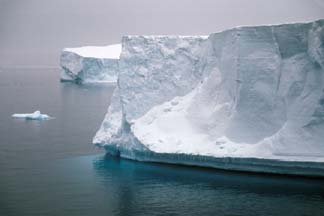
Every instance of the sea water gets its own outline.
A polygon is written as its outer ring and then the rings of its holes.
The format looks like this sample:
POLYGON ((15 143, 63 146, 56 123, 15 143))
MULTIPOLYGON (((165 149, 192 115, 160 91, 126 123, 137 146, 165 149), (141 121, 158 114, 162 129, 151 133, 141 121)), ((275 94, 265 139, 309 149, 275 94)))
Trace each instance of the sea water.
POLYGON ((110 85, 76 85, 72 83, 59 83, 59 69, 0 69, 0 216, 10 216, 67 215, 71 216, 94 215, 118 215, 122 216, 131 215, 278 215, 324 215, 324 179, 314 179, 219 171, 221 170, 138 162, 116 158, 106 155, 104 151, 96 148, 91 143, 92 137, 100 126, 109 104, 111 95, 114 87, 110 85), (32 112, 36 110, 49 114, 56 118, 46 121, 31 121, 11 118, 11 114, 32 112))

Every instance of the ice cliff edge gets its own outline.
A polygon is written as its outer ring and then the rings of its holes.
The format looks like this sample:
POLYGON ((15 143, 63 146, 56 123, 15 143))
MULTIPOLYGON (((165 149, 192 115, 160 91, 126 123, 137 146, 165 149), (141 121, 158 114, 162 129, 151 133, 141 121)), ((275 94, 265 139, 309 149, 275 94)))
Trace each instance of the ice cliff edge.
POLYGON ((324 176, 324 19, 310 23, 287 24, 270 26, 242 27, 212 34, 208 37, 154 36, 124 36, 122 42, 123 49, 119 63, 118 84, 113 96, 112 101, 101 127, 92 142, 104 147, 108 152, 136 160, 186 164, 236 170, 308 175, 324 176))
POLYGON ((90 46, 74 48, 66 48, 62 50, 60 58, 60 64, 62 69, 61 76, 61 81, 71 81, 79 83, 96 83, 100 82, 111 83, 115 83, 117 80, 118 68, 118 64, 119 58, 121 51, 121 44, 116 44, 112 45, 99 47, 90 46))

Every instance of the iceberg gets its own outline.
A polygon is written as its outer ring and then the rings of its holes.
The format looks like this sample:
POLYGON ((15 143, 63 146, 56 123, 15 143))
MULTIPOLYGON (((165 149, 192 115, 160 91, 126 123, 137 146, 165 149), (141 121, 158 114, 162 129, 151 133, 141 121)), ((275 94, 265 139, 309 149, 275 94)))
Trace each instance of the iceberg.
POLYGON ((23 118, 29 120, 47 120, 53 118, 46 114, 41 114, 41 112, 37 110, 38 111, 36 111, 32 113, 17 114, 13 114, 12 117, 17 118, 23 118))
POLYGON ((135 160, 170 163, 209 167, 231 170, 313 176, 324 176, 324 19, 308 23, 303 23, 261 26, 252 26, 240 27, 212 34, 207 37, 177 36, 124 36, 122 42, 123 50, 120 57, 118 83, 103 123, 93 139, 94 144, 104 147, 108 153, 135 160))
POLYGON ((116 44, 107 46, 100 47, 90 46, 75 48, 66 48, 61 52, 60 63, 62 69, 61 76, 61 81, 72 81, 78 83, 115 83, 117 80, 118 68, 118 64, 119 58, 121 51, 121 44, 116 44))

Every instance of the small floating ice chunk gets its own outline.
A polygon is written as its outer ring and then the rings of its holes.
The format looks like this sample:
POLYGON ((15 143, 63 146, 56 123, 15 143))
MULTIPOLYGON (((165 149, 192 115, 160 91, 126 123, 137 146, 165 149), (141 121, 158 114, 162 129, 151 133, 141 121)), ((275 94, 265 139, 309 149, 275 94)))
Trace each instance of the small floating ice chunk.
POLYGON ((38 111, 36 111, 32 113, 15 114, 12 115, 12 117, 17 118, 24 118, 28 120, 47 120, 51 118, 49 115, 45 114, 41 114, 41 112, 37 110, 38 111))

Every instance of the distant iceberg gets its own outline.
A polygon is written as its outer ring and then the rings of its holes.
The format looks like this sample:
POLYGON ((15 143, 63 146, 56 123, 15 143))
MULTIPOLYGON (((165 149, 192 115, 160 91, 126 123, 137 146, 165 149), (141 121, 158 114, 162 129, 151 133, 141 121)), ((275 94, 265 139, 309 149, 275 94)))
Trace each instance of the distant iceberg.
POLYGON ((32 113, 17 114, 13 114, 12 117, 17 118, 23 118, 29 120, 47 120, 53 118, 46 114, 41 114, 41 112, 40 111, 36 111, 32 113))
POLYGON ((60 63, 62 69, 61 76, 61 81, 71 81, 79 83, 115 83, 117 80, 118 67, 118 63, 121 51, 121 44, 113 44, 115 45, 103 46, 101 47, 89 46, 74 48, 66 48, 61 52, 60 63))
POLYGON ((109 153, 136 160, 194 165, 234 170, 315 176, 324 176, 324 19, 309 23, 286 24, 272 26, 240 27, 212 34, 208 38, 197 36, 125 36, 122 41, 123 49, 119 64, 118 84, 101 127, 93 139, 94 144, 104 147, 109 153))

